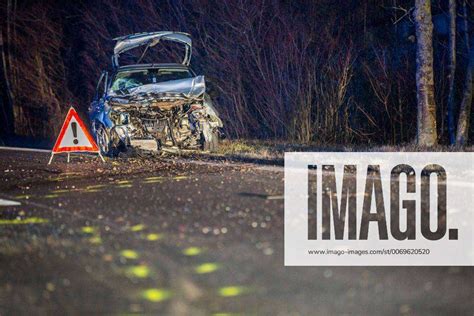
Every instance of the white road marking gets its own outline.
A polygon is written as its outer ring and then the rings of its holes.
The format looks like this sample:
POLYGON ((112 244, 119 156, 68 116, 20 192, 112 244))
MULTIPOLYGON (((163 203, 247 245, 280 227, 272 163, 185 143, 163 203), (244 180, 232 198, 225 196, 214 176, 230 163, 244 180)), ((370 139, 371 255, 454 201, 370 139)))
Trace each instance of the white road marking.
POLYGON ((0 206, 16 206, 21 205, 21 203, 16 201, 8 200, 4 199, 0 199, 0 206))
POLYGON ((4 146, 0 146, 0 150, 5 150, 20 151, 37 152, 51 153, 51 150, 40 149, 30 148, 12 147, 4 146))

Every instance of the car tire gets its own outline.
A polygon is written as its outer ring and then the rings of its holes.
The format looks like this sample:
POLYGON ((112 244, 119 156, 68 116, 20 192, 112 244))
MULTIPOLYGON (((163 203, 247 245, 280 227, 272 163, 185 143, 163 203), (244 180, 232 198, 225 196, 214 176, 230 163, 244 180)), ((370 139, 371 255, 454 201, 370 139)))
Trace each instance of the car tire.
POLYGON ((98 123, 96 123, 94 128, 95 132, 95 139, 96 143, 102 155, 110 156, 112 151, 111 152, 110 136, 107 130, 102 124, 98 123))

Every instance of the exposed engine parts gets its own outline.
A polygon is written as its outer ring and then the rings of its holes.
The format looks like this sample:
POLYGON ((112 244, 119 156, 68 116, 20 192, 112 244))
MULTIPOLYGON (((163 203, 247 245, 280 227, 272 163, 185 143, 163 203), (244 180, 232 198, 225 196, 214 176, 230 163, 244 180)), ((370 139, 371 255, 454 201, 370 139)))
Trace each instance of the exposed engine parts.
POLYGON ((206 125, 211 129, 219 127, 217 121, 212 124, 212 118, 206 112, 201 101, 190 103, 183 100, 158 102, 154 100, 144 103, 137 102, 126 105, 115 103, 113 99, 109 103, 111 107, 110 116, 116 128, 121 130, 116 132, 118 136, 116 140, 124 142, 129 138, 138 139, 155 139, 158 146, 176 146, 180 148, 199 149, 202 147, 201 138, 206 125))

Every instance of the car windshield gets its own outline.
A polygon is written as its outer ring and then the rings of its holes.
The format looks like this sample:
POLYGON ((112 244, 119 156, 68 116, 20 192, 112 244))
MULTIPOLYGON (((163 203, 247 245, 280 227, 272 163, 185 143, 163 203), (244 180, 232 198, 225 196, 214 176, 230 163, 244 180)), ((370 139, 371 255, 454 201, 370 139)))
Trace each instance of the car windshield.
POLYGON ((189 70, 185 69, 147 69, 143 70, 131 70, 121 71, 117 73, 114 79, 111 89, 112 94, 123 93, 127 93, 127 90, 138 87, 143 85, 156 83, 182 79, 191 78, 192 76, 189 70))

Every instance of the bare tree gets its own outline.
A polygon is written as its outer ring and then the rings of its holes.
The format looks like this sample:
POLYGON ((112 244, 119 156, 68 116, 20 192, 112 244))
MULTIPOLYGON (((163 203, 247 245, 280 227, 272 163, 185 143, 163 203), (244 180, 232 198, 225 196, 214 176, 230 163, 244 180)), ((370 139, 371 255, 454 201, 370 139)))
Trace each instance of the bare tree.
POLYGON ((12 91, 8 74, 6 58, 5 53, 5 47, 3 37, 3 31, 4 30, 0 29, 0 45, 1 63, 2 73, 1 75, 3 84, 7 98, 6 104, 2 105, 2 117, 0 120, 3 124, 2 128, 0 128, 0 132, 7 134, 13 133, 14 129, 13 108, 13 100, 12 91))
POLYGON ((417 42, 416 63, 417 104, 417 144, 424 146, 433 146, 437 144, 436 112, 436 108, 434 92, 433 51, 433 45, 432 41, 433 27, 431 11, 431 0, 415 0, 415 22, 417 42))
MULTIPOLYGON (((460 110, 459 118, 458 123, 456 143, 461 146, 466 144, 468 140, 469 132, 471 110, 473 98, 474 84, 473 76, 474 74, 474 48, 470 47, 469 60, 468 68, 466 72, 465 84, 460 110)), ((472 37, 470 43, 473 43, 474 39, 472 37)))
POLYGON ((456 0, 449 0, 449 31, 448 44, 449 48, 448 59, 449 57, 448 66, 448 86, 449 91, 448 95, 447 108, 448 134, 450 144, 454 144, 456 136, 455 137, 454 112, 454 103, 455 81, 456 57, 456 13, 457 15, 456 6, 456 0))
POLYGON ((467 1, 469 0, 466 0, 462 1, 462 15, 464 30, 465 40, 465 47, 466 47, 468 51, 470 46, 469 43, 469 32, 468 27, 469 21, 468 23, 467 5, 467 1))

